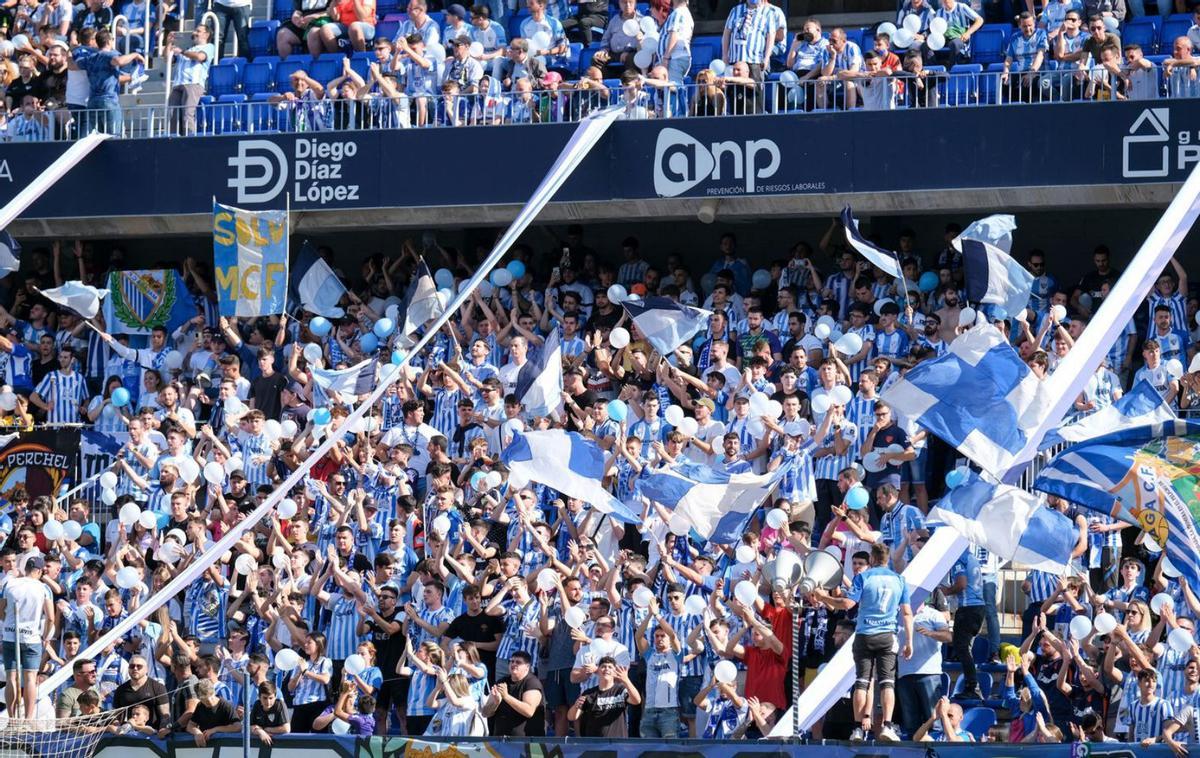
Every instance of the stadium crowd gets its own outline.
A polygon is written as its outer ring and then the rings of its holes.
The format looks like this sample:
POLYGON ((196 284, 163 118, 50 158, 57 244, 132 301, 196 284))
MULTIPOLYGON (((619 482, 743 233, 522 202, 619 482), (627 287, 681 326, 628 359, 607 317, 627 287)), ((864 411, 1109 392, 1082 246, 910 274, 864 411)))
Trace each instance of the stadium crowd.
MULTIPOLYGON (((817 17, 790 31, 784 9, 765 0, 745 0, 728 10, 721 36, 698 36, 690 0, 564 2, 491 0, 470 7, 410 0, 403 11, 393 3, 377 9, 375 0, 295 0, 294 9, 250 27, 251 0, 195 3, 195 31, 181 31, 180 4, 93 0, 74 6, 65 0, 26 1, 0 12, 0 84, 6 101, 0 127, 6 141, 66 140, 96 129, 114 134, 179 134, 381 128, 574 121, 599 108, 619 104, 630 119, 865 108, 873 110, 987 103, 1196 97, 1200 16, 1158 0, 1160 16, 1147 16, 1141 0, 1057 0, 1000 21, 1009 3, 906 0, 896 19, 866 29, 824 28, 817 17), (146 54, 167 60, 168 113, 157 128, 141 113, 127 131, 120 93, 137 93, 148 79, 146 54), (232 41, 235 57, 216 65, 232 41)), ((699 3, 702 18, 715 12, 716 4, 699 3)))
MULTIPOLYGON (((7 491, 11 507, 0 519, 0 589, 8 702, 63 718, 119 709, 118 733, 209 739, 249 723, 262 742, 290 733, 740 738, 765 736, 790 703, 793 655, 806 685, 854 632, 858 683, 812 730, 812 738, 1018 742, 1123 741, 1186 743, 1196 740, 1200 654, 1192 635, 1200 608, 1194 589, 1170 577, 1137 530, 1051 497, 1044 504, 1071 516, 1080 531, 1069 576, 1030 571, 1021 598, 1002 598, 997 556, 969 548, 927 602, 913 608, 898 574, 930 537, 924 518, 959 462, 956 451, 923 430, 906 430, 878 395, 914 364, 939 356, 977 315, 964 299, 962 256, 947 244, 962 230, 953 224, 934 242, 905 231, 893 242, 912 288, 905 291, 846 248, 838 221, 816 247, 803 242, 756 271, 729 232, 699 265, 674 254, 651 263, 630 236, 617 252, 592 250, 577 226, 550 253, 522 244, 403 371, 362 424, 342 425, 359 395, 326 394, 314 385, 314 367, 344 368, 374 354, 382 372, 403 328, 380 345, 372 326, 385 317, 403 323, 405 292, 422 255, 439 286, 455 290, 483 253, 443 248, 432 235, 350 269, 331 248, 319 251, 347 284, 343 318, 319 320, 306 313, 255 319, 218 318, 209 265, 189 257, 181 267, 197 314, 173 332, 157 327, 144 348, 55 306, 37 293, 73 276, 98 284, 124 257, 88 243, 31 252, 20 275, 0 281, 1 421, 19 428, 82 423, 119 441, 96 485, 56 504, 53 492, 7 491), (666 508, 637 496, 636 482, 653 470, 685 460, 730 473, 784 471, 737 544, 712 544, 676 529, 666 508), (561 428, 577 432, 605 451, 605 487, 641 518, 635 525, 537 484, 508 488, 500 453, 524 430, 561 428), (34 686, 129 615, 269 496, 328 434, 337 440, 278 507, 181 593, 92 658, 74 660, 67 683, 36 703, 34 686), (791 599, 761 582, 762 565, 781 552, 829 551, 845 568, 841 585, 803 596, 798 649, 793 647, 791 599), (619 302, 653 294, 711 310, 707 328, 669 355, 654 354, 619 302), (556 331, 564 360, 560 411, 533 418, 515 393, 518 375, 556 331), (998 613, 1003 603, 1024 611, 1022 637, 1003 643, 998 613), (1069 635, 1073 618, 1114 615, 1112 632, 1069 635)), ((1200 408, 1199 305, 1184 267, 1174 260, 1074 407, 1080 416, 1112 404, 1136 380, 1146 379, 1183 414, 1200 408)), ((1053 372, 1121 272, 1103 245, 1080 278, 1041 249, 1014 251, 1037 279, 1027 311, 989 315, 1039 377, 1053 372)))

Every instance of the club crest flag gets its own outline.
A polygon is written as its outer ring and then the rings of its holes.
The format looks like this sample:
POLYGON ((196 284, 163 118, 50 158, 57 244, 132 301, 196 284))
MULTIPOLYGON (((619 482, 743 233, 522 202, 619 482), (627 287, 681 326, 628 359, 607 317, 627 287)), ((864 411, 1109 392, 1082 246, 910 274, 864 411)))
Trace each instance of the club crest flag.
POLYGON ((214 273, 221 316, 254 317, 284 313, 288 286, 288 211, 249 211, 213 202, 213 227, 214 273))
POLYGON ((108 285, 109 294, 103 305, 107 330, 113 334, 148 335, 155 326, 162 326, 170 332, 197 314, 196 304, 180 274, 176 270, 159 269, 151 270, 114 271, 109 274, 108 285))

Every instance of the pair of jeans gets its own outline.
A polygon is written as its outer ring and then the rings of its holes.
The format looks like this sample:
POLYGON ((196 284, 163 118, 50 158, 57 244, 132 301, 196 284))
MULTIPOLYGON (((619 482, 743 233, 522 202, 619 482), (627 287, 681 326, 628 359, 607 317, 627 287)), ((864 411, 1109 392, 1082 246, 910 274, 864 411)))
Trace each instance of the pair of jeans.
POLYGON ((225 57, 230 27, 232 27, 237 43, 237 50, 236 55, 249 58, 248 26, 251 6, 229 6, 214 2, 212 9, 219 21, 221 41, 220 57, 225 57))
POLYGON ((989 655, 998 655, 999 649, 1001 643, 1000 626, 998 610, 998 583, 995 577, 989 579, 985 577, 983 581, 983 594, 986 612, 987 632, 987 637, 989 645, 989 655))
POLYGON ((85 119, 85 128, 80 131, 84 136, 93 130, 113 135, 120 135, 123 127, 122 115, 119 98, 97 97, 92 96, 89 101, 85 119))
POLYGON ((899 677, 896 686, 896 701, 899 707, 899 722, 905 734, 910 737, 929 717, 937 700, 943 695, 941 676, 937 674, 915 674, 899 677))
POLYGON ((667 739, 677 739, 679 732, 679 708, 647 708, 643 710, 640 725, 640 737, 644 739, 650 738, 667 739))

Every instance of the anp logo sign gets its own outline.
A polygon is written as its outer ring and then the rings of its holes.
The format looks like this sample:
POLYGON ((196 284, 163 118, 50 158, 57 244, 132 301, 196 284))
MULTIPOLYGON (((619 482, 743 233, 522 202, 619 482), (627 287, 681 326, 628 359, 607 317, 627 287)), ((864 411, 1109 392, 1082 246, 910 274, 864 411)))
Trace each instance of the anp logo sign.
POLYGON ((281 194, 288 178, 287 158, 282 148, 269 140, 250 139, 237 141, 237 154, 228 159, 228 165, 236 171, 227 181, 227 187, 236 190, 236 202, 250 204, 269 203, 281 194))
POLYGON ((707 195, 754 194, 759 180, 770 178, 780 169, 781 153, 777 144, 769 139, 747 140, 743 143, 730 140, 704 145, 688 134, 675 128, 666 127, 660 130, 657 138, 653 168, 654 187, 657 194, 664 197, 676 197, 705 182, 726 183, 708 188, 707 195))

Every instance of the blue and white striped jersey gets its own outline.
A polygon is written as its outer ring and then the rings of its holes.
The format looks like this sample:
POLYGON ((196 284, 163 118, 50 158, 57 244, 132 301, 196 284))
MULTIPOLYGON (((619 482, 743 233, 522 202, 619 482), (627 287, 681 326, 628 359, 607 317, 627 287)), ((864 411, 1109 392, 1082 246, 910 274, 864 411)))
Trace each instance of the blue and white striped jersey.
POLYGON ((745 62, 751 64, 763 64, 774 44, 777 19, 768 6, 760 1, 753 4, 741 2, 731 10, 724 28, 730 32, 729 50, 727 63, 745 62))
POLYGON ((50 406, 47 412, 47 423, 54 424, 79 423, 81 419, 78 407, 88 399, 86 380, 82 375, 74 371, 67 373, 55 369, 45 376, 36 388, 36 394, 50 406))
MULTIPOLYGON (((299 682, 293 694, 293 705, 304 705, 328 700, 326 686, 308 676, 302 674, 299 682)), ((317 661, 310 664, 309 671, 317 675, 332 676, 333 666, 331 659, 322 655, 317 661)))

